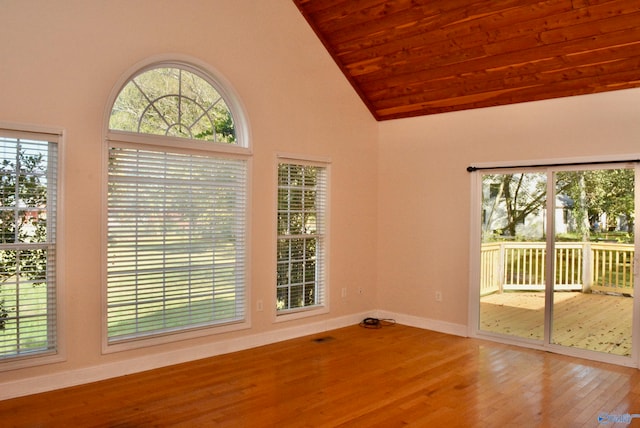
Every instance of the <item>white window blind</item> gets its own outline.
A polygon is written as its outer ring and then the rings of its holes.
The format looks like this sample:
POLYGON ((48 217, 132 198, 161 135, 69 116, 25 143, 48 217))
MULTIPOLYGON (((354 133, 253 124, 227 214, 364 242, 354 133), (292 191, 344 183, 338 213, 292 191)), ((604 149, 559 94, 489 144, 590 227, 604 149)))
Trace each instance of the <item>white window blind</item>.
POLYGON ((277 311, 281 313, 324 305, 325 285, 325 219, 327 184, 326 167, 289 163, 279 163, 278 168, 278 214, 277 267, 277 311))
POLYGON ((56 211, 57 197, 58 135, 27 133, 0 130, 0 360, 33 355, 54 353, 57 349, 56 302, 56 211))
POLYGON ((245 315, 245 239, 247 172, 246 160, 227 158, 220 155, 187 154, 114 146, 109 148, 108 173, 108 221, 107 322, 109 342, 223 323, 242 321, 245 315))

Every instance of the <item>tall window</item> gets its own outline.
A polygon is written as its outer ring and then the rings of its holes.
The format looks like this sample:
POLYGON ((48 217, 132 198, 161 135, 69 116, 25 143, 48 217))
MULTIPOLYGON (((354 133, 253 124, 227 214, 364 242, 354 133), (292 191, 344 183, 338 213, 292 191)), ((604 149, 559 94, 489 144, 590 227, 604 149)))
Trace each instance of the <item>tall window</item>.
POLYGON ((317 307, 325 305, 325 213, 327 182, 327 167, 297 163, 279 163, 278 168, 278 228, 277 251, 277 310, 281 314, 300 309, 317 307))
POLYGON ((24 356, 55 353, 57 346, 56 319, 56 217, 58 146, 59 135, 25 133, 0 130, 0 360, 11 360, 24 356))
POLYGON ((204 327, 243 321, 245 316, 245 235, 247 187, 247 152, 236 132, 234 112, 212 79, 187 65, 162 65, 142 72, 128 81, 115 100, 111 114, 108 147, 107 342, 113 343, 204 327), (148 134, 146 138, 136 138, 134 134, 148 134))

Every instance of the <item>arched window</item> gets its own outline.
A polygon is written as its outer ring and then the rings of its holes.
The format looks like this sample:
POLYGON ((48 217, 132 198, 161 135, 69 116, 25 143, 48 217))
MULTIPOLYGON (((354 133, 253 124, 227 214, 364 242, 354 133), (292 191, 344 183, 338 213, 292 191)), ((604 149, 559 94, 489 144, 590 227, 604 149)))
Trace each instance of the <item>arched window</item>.
POLYGON ((160 66, 142 72, 130 79, 120 92, 113 105, 109 122, 109 129, 156 135, 162 135, 232 144, 237 144, 237 140, 233 115, 227 103, 214 83, 205 79, 197 71, 175 66, 160 66))
POLYGON ((108 120, 107 141, 107 169, 106 303, 105 350, 143 340, 145 344, 167 341, 166 334, 185 331, 194 336, 211 332, 203 327, 236 325, 245 321, 245 239, 248 153, 242 116, 228 89, 192 65, 174 63, 146 66, 126 81, 114 99, 108 120))

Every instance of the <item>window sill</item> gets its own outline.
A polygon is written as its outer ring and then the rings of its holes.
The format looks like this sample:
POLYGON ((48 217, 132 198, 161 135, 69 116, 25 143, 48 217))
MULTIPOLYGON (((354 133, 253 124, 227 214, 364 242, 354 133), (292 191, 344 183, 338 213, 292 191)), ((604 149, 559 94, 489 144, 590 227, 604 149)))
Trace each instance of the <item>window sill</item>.
POLYGON ((63 362, 67 359, 61 352, 51 352, 15 357, 9 357, 1 361, 0 362, 0 372, 46 365, 63 362))
POLYGON ((285 311, 279 312, 281 313, 276 313, 275 320, 276 323, 289 321, 306 318, 323 314, 329 313, 329 308, 325 305, 321 306, 315 306, 306 308, 302 308, 285 311))
POLYGON ((108 343, 107 340, 103 339, 103 346, 102 353, 107 354, 138 349, 148 347, 173 343, 180 341, 242 330, 250 328, 251 326, 249 321, 239 321, 230 323, 172 332, 168 332, 146 337, 135 338, 108 343))

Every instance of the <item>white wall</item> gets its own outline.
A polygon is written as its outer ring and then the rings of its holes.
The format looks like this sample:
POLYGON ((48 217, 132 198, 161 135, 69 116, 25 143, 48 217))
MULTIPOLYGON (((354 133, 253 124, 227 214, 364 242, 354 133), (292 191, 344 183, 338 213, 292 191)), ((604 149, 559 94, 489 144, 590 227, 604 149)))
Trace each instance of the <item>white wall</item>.
POLYGON ((640 155, 640 88, 597 94, 384 122, 379 125, 378 270, 379 301, 382 309, 390 313, 402 314, 414 324, 436 327, 463 335, 468 324, 470 219, 470 179, 466 166, 484 163, 594 157, 640 155), (442 291, 442 303, 435 300, 435 291, 442 291))
POLYGON ((0 7, 0 121, 63 128, 65 133, 62 179, 65 191, 60 205, 65 233, 59 238, 65 262, 62 268, 63 343, 66 347, 66 361, 52 365, 0 372, 0 399, 234 350, 359 321, 364 313, 375 308, 377 174, 377 125, 291 0, 28 0, 2 0, 0 7), (252 138, 253 176, 251 195, 251 238, 250 329, 131 351, 101 355, 101 210, 102 137, 108 96, 124 73, 142 60, 173 54, 189 57, 219 72, 236 90, 247 111, 252 138), (326 157, 332 160, 330 276, 330 313, 285 323, 274 323, 275 289, 275 216, 276 152, 326 157), (264 300, 265 311, 256 311, 256 300, 264 300), (347 298, 341 298, 341 288, 347 287, 347 298), (365 292, 357 296, 358 286, 365 292))

